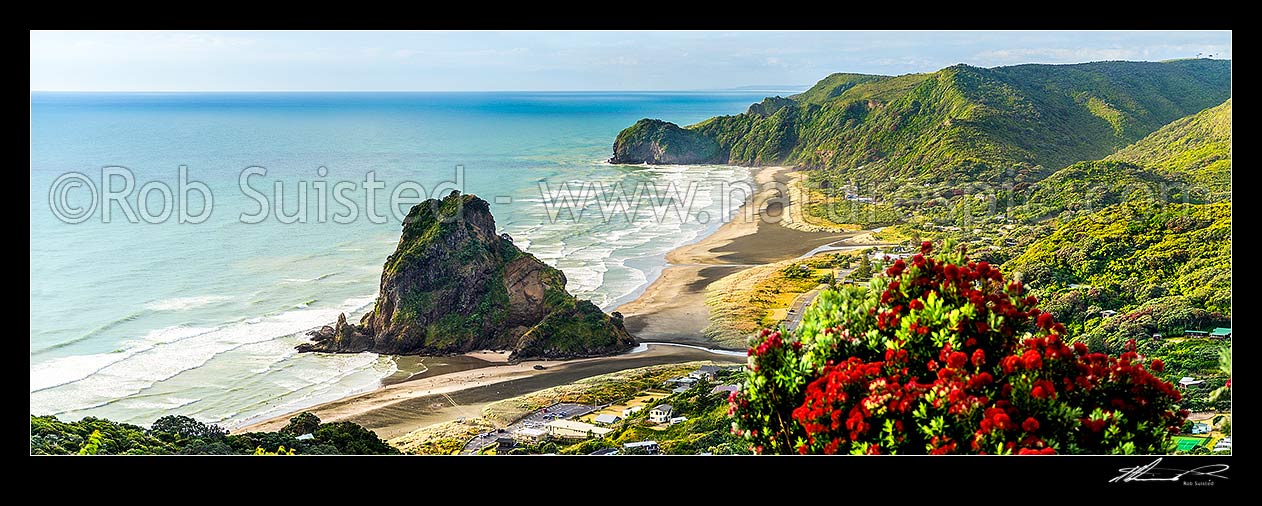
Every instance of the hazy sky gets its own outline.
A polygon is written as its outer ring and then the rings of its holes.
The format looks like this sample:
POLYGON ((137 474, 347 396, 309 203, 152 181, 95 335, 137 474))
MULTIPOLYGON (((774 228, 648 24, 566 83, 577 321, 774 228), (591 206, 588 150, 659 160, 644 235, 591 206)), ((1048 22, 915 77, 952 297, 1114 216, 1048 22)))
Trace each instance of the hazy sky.
POLYGON ((714 89, 761 85, 808 85, 832 72, 895 74, 931 71, 960 62, 984 67, 1024 63, 1066 63, 1105 60, 1159 60, 1213 54, 1215 58, 1231 58, 1231 32, 1156 31, 1148 32, 861 32, 679 31, 487 32, 469 31, 423 32, 278 31, 268 32, 31 32, 31 90, 217 90, 673 90, 714 89))

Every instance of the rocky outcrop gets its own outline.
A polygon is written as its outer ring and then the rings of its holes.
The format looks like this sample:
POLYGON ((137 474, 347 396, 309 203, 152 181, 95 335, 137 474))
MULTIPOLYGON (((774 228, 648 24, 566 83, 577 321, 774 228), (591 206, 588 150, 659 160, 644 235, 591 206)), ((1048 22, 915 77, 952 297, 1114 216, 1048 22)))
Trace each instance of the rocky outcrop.
POLYGON ((786 98, 777 96, 765 98, 761 103, 751 104, 746 113, 747 114, 763 117, 768 117, 773 115, 778 111, 786 107, 796 107, 798 103, 793 100, 786 98))
POLYGON ((695 131, 680 127, 676 124, 654 119, 642 119, 636 123, 620 132, 613 145, 613 156, 609 159, 609 163, 630 164, 640 163, 657 164, 686 164, 721 163, 727 159, 720 151, 719 144, 714 140, 695 131))
POLYGON ((386 259, 380 285, 380 293, 372 311, 364 315, 358 324, 348 323, 342 314, 335 324, 310 333, 314 341, 297 346, 299 351, 352 352, 369 351, 392 354, 428 354, 457 353, 480 349, 513 349, 512 358, 564 358, 603 355, 627 350, 636 344, 624 328, 619 314, 611 318, 589 301, 576 299, 565 290, 565 274, 517 248, 506 234, 498 235, 487 202, 475 196, 454 192, 441 200, 431 199, 413 207, 407 216, 396 252, 386 259))

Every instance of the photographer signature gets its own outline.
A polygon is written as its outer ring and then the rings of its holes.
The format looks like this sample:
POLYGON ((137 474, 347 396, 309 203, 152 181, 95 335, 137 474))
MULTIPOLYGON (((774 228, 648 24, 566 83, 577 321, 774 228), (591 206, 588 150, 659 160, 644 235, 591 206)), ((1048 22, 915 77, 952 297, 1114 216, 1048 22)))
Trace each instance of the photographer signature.
POLYGON ((1163 460, 1159 458, 1151 463, 1144 466, 1131 467, 1118 469, 1122 474, 1110 480, 1109 483, 1122 482, 1149 481, 1158 482, 1169 482, 1180 481, 1184 476, 1197 477, 1207 477, 1228 479, 1227 477, 1218 474, 1230 468, 1227 464, 1213 464, 1202 466, 1188 470, 1184 470, 1156 467, 1163 460))

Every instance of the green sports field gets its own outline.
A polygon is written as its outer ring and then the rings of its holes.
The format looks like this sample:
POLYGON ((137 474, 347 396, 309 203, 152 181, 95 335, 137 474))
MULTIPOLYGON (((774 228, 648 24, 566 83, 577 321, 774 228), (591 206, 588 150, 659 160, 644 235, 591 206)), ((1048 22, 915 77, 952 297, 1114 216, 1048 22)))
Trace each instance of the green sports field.
POLYGON ((1208 440, 1206 438, 1184 437, 1175 437, 1178 451, 1190 451, 1203 444, 1208 440))

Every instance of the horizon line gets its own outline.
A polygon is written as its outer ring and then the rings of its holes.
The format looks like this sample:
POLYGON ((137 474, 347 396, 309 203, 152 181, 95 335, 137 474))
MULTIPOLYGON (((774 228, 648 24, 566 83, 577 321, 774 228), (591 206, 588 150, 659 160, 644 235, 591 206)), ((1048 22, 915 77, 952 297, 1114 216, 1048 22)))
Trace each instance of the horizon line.
POLYGON ((599 93, 672 92, 706 92, 725 91, 729 92, 754 91, 790 91, 798 89, 808 89, 813 85, 787 85, 782 87, 772 86, 762 87, 672 89, 564 89, 528 90, 519 89, 467 90, 85 90, 29 90, 30 93, 599 93))

